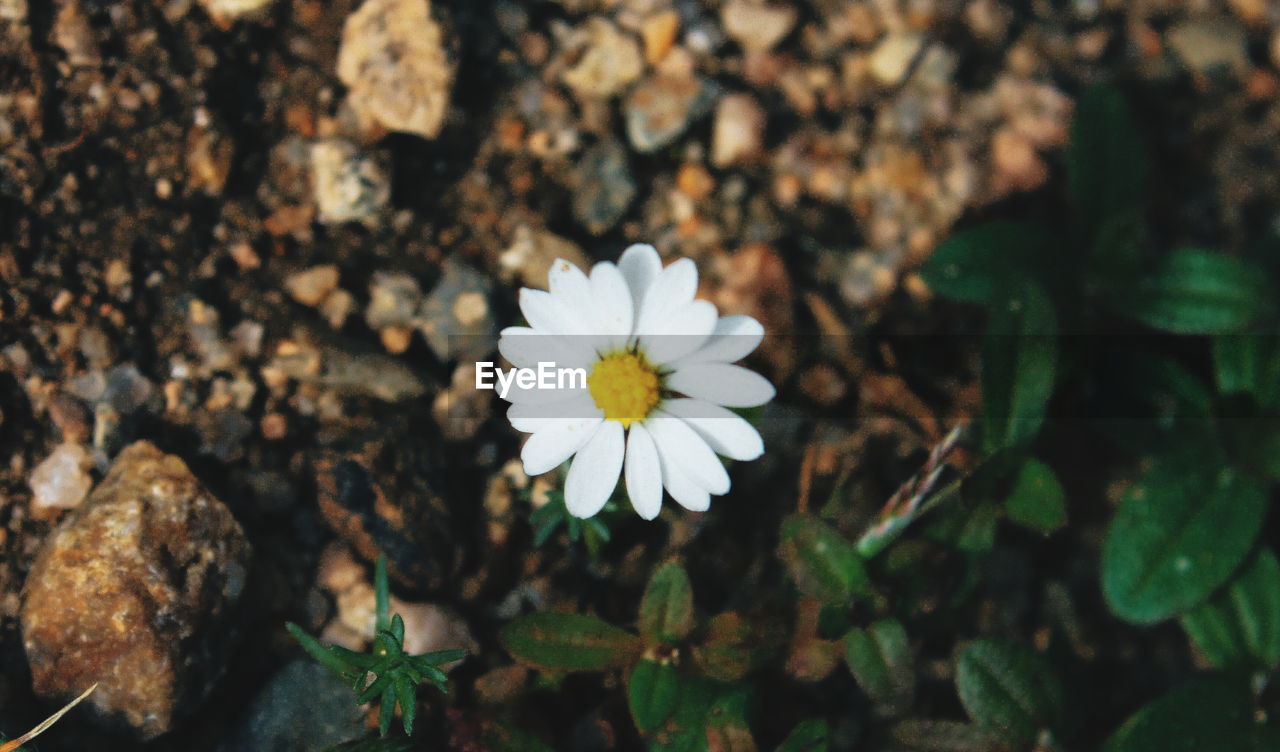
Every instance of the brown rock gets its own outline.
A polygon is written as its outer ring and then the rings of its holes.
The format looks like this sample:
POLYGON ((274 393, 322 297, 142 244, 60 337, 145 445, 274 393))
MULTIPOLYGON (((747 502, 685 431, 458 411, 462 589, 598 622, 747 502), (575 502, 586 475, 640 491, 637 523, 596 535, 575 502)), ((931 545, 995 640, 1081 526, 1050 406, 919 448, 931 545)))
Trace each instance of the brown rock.
POLYGON ((455 71, 444 49, 442 28, 432 19, 428 0, 368 0, 346 20, 337 65, 337 75, 349 89, 348 100, 358 115, 391 130, 418 134, 433 139, 440 131, 448 106, 455 71))
POLYGON ((564 72, 561 79, 582 98, 598 97, 605 98, 615 95, 640 76, 643 70, 643 61, 639 46, 633 37, 620 31, 609 21, 597 17, 590 20, 584 32, 585 48, 576 64, 564 72))
POLYGON ((758 154, 761 149, 765 124, 765 113, 750 94, 731 94, 723 97, 717 105, 712 138, 712 164, 720 169, 747 160, 758 154))
POLYGON ((299 302, 312 307, 319 305, 328 295, 336 289, 339 279, 339 270, 335 265, 328 264, 312 267, 291 275, 286 279, 284 284, 286 289, 293 298, 299 302))
POLYGON ((648 17, 640 28, 644 44, 646 61, 651 65, 657 65, 671 49, 675 41, 679 28, 679 14, 673 10, 667 10, 648 17))
POLYGON ((228 618, 245 585, 251 546, 228 509, 203 488, 180 458, 165 454, 148 442, 138 442, 123 449, 99 486, 47 539, 28 577, 20 619, 35 692, 53 701, 74 697, 95 681, 100 685, 87 702, 112 721, 129 726, 141 739, 151 739, 171 729, 203 700, 226 661, 228 618))
POLYGON ((797 9, 787 5, 771 5, 755 0, 731 0, 722 7, 721 18, 725 31, 745 50, 751 52, 761 52, 770 50, 789 33, 797 21, 797 9))

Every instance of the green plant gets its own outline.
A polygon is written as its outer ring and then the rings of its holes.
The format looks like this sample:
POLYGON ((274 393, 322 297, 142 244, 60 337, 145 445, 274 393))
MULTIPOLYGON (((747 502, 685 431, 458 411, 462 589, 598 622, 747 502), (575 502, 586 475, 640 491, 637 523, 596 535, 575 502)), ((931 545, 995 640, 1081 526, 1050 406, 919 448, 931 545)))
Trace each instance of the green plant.
POLYGON ((310 655, 350 685, 357 694, 356 701, 361 704, 380 699, 379 729, 381 737, 388 734, 398 704, 404 732, 412 735, 417 707, 417 686, 426 680, 443 692, 447 692, 447 676, 440 666, 464 659, 466 650, 447 650, 415 655, 404 652, 404 622, 398 613, 389 617, 389 589, 385 556, 380 556, 375 567, 376 631, 369 653, 360 653, 335 645, 324 645, 290 621, 285 627, 310 655))

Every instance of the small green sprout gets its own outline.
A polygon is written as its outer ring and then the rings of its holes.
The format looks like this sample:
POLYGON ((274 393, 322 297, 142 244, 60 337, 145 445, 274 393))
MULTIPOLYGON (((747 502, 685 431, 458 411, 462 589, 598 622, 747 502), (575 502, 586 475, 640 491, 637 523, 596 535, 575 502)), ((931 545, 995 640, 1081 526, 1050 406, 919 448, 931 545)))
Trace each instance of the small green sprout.
POLYGON ((609 529, 601 519, 617 508, 615 502, 611 499, 597 516, 585 519, 572 516, 567 509, 562 490, 547 491, 548 501, 530 515, 530 522, 534 530, 534 545, 540 547, 563 525, 570 540, 575 543, 583 541, 591 557, 595 559, 603 545, 609 542, 611 535, 609 529))
POLYGON ((403 728, 407 736, 412 734, 416 708, 416 688, 422 681, 428 681, 446 693, 447 676, 438 666, 460 660, 466 656, 465 649, 445 650, 416 655, 404 652, 404 621, 398 613, 389 618, 389 591, 385 556, 379 556, 375 571, 376 615, 376 633, 369 653, 360 653, 335 645, 324 645, 291 622, 286 623, 286 628, 310 655, 350 685, 357 694, 356 702, 363 704, 380 696, 379 732, 384 738, 389 732, 397 703, 401 710, 403 728))

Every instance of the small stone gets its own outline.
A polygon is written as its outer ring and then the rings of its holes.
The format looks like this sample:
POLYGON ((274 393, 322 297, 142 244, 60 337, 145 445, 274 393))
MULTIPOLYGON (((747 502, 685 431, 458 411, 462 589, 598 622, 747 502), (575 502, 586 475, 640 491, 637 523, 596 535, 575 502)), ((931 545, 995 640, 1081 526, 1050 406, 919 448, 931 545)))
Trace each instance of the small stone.
POLYGON ((765 52, 771 49, 789 33, 797 21, 797 12, 795 8, 787 5, 772 5, 756 0, 730 0, 721 7, 721 19, 726 33, 748 52, 765 52))
POLYGON ((35 467, 29 479, 29 484, 33 492, 33 510, 44 512, 70 509, 78 506, 92 488, 93 482, 88 470, 93 462, 84 447, 77 443, 64 443, 55 448, 48 457, 35 467))
POLYGON ((876 47, 870 57, 870 70, 874 78, 883 86, 893 86, 902 83, 906 76, 912 62, 916 57, 924 43, 924 37, 921 33, 896 31, 888 34, 876 47))
POLYGON ((348 100, 357 114, 390 130, 412 133, 431 139, 438 135, 446 115, 455 72, 445 51, 442 28, 431 18, 431 4, 426 0, 366 0, 345 22, 337 65, 338 78, 349 88, 348 100))
POLYGON ((49 402, 49 415, 55 426, 59 431, 64 442, 79 443, 86 441, 90 436, 92 416, 87 407, 78 398, 66 393, 60 393, 49 402))
POLYGON ((65 53, 67 62, 74 67, 95 67, 101 65, 101 54, 98 48, 96 38, 87 18, 78 2, 62 2, 56 15, 50 37, 65 53))
POLYGON ((230 615, 244 588, 251 548, 238 523, 223 504, 205 490, 180 458, 165 454, 146 441, 125 447, 93 493, 47 538, 28 576, 21 614, 22 633, 35 693, 51 701, 66 701, 97 681, 98 687, 86 702, 112 721, 128 726, 140 739, 149 740, 167 732, 192 713, 214 685, 227 661, 230 615))
POLYGON ((765 125, 765 114, 752 95, 739 93, 723 96, 717 105, 712 136, 712 150, 711 161, 714 166, 721 168, 747 161, 760 153, 765 125))
POLYGON ((646 61, 651 65, 656 65, 661 62, 673 46, 679 30, 680 19, 677 11, 668 10, 648 16, 643 23, 641 29, 646 61))
POLYGON ((578 162, 574 176, 575 193, 572 206, 575 218, 592 234, 600 235, 612 228, 628 210, 636 194, 636 188, 629 165, 625 148, 615 140, 607 140, 586 151, 578 162))
POLYGON ((1209 76, 1219 72, 1241 77, 1249 69, 1246 32, 1236 21, 1227 17, 1214 18, 1199 18, 1183 21, 1168 31, 1166 38, 1169 46, 1190 70, 1200 75, 1209 76))
POLYGON ((230 255, 242 271, 247 271, 259 268, 261 265, 261 259, 250 244, 246 242, 239 242, 232 245, 229 250, 230 255))
POLYGON ((291 662, 269 679, 251 702, 240 725, 234 728, 218 749, 222 752, 242 752, 246 750, 287 750, 301 752, 319 752, 361 737, 365 732, 362 722, 364 714, 361 707, 352 702, 351 689, 345 682, 319 663, 304 657, 291 662))
POLYGON ((497 327, 489 301, 493 285, 488 277, 465 265, 450 259, 444 263, 444 274, 423 303, 418 318, 418 326, 429 346, 443 360, 476 360, 491 352, 496 345, 497 327))
POLYGON ((991 156, 994 173, 992 180, 992 190, 998 195, 1014 191, 1026 191, 1036 189, 1048 179, 1048 167, 1037 152, 1033 144, 1024 136, 1008 127, 1003 127, 992 137, 991 156))
POLYGON ((682 193, 695 200, 700 200, 707 197, 714 189, 716 184, 714 179, 706 169, 697 164, 687 164, 681 167, 677 175, 677 187, 682 193))
POLYGON ((325 224, 337 224, 350 221, 371 222, 379 211, 386 207, 390 198, 390 180, 385 171, 372 159, 358 153, 354 145, 339 139, 330 139, 311 145, 311 164, 313 195, 318 211, 318 219, 325 224))
POLYGON ((400 273, 375 272, 369 286, 370 299, 365 311, 365 322, 372 329, 377 330, 390 326, 400 326, 411 323, 417 314, 423 298, 421 287, 416 279, 409 275, 400 273))
POLYGON ((337 289, 325 298, 318 309, 332 328, 336 330, 342 329, 348 317, 356 309, 356 302, 354 296, 344 289, 337 289))
POLYGON ((688 127, 693 120, 705 114, 714 102, 716 88, 698 76, 655 75, 648 78, 633 89, 626 101, 625 116, 628 136, 634 148, 643 153, 653 152, 675 141, 688 127))
POLYGON ((412 342, 413 329, 407 327, 397 326, 388 326, 379 331, 379 336, 384 348, 391 354, 402 354, 408 349, 412 342))
POLYGON ((643 70, 643 62, 639 46, 633 37, 619 31, 610 21, 597 17, 590 20, 585 31, 585 48, 576 64, 562 73, 562 80, 581 98, 608 98, 618 93, 640 76, 643 70))
POLYGON ((313 267, 291 275, 285 280, 285 288, 294 299, 305 305, 313 307, 317 306, 332 292, 337 288, 339 277, 339 271, 336 265, 327 264, 313 267))
POLYGON ((268 413, 261 418, 260 425, 260 430, 263 437, 268 440, 282 440, 287 434, 288 425, 285 416, 279 413, 268 413))
POLYGON ((555 259, 565 259, 583 269, 589 268, 592 264, 578 245, 567 239, 545 230, 536 230, 523 223, 516 228, 511 245, 501 253, 498 259, 499 266, 506 272, 513 272, 523 285, 544 290, 548 288, 548 272, 555 259))
POLYGON ((267 10, 274 0, 199 0, 211 17, 231 21, 244 17, 264 17, 267 10))

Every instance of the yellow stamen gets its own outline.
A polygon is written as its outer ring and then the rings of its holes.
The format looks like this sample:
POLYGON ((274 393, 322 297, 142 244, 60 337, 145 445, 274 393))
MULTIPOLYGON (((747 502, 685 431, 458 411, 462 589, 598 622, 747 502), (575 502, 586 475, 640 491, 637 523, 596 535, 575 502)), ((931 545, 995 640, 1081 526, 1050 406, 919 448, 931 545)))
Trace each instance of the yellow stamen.
POLYGON ((605 414, 605 419, 620 421, 625 429, 634 421, 643 420, 660 400, 659 379, 655 370, 639 354, 624 351, 609 354, 596 363, 587 379, 588 389, 595 403, 605 414))

